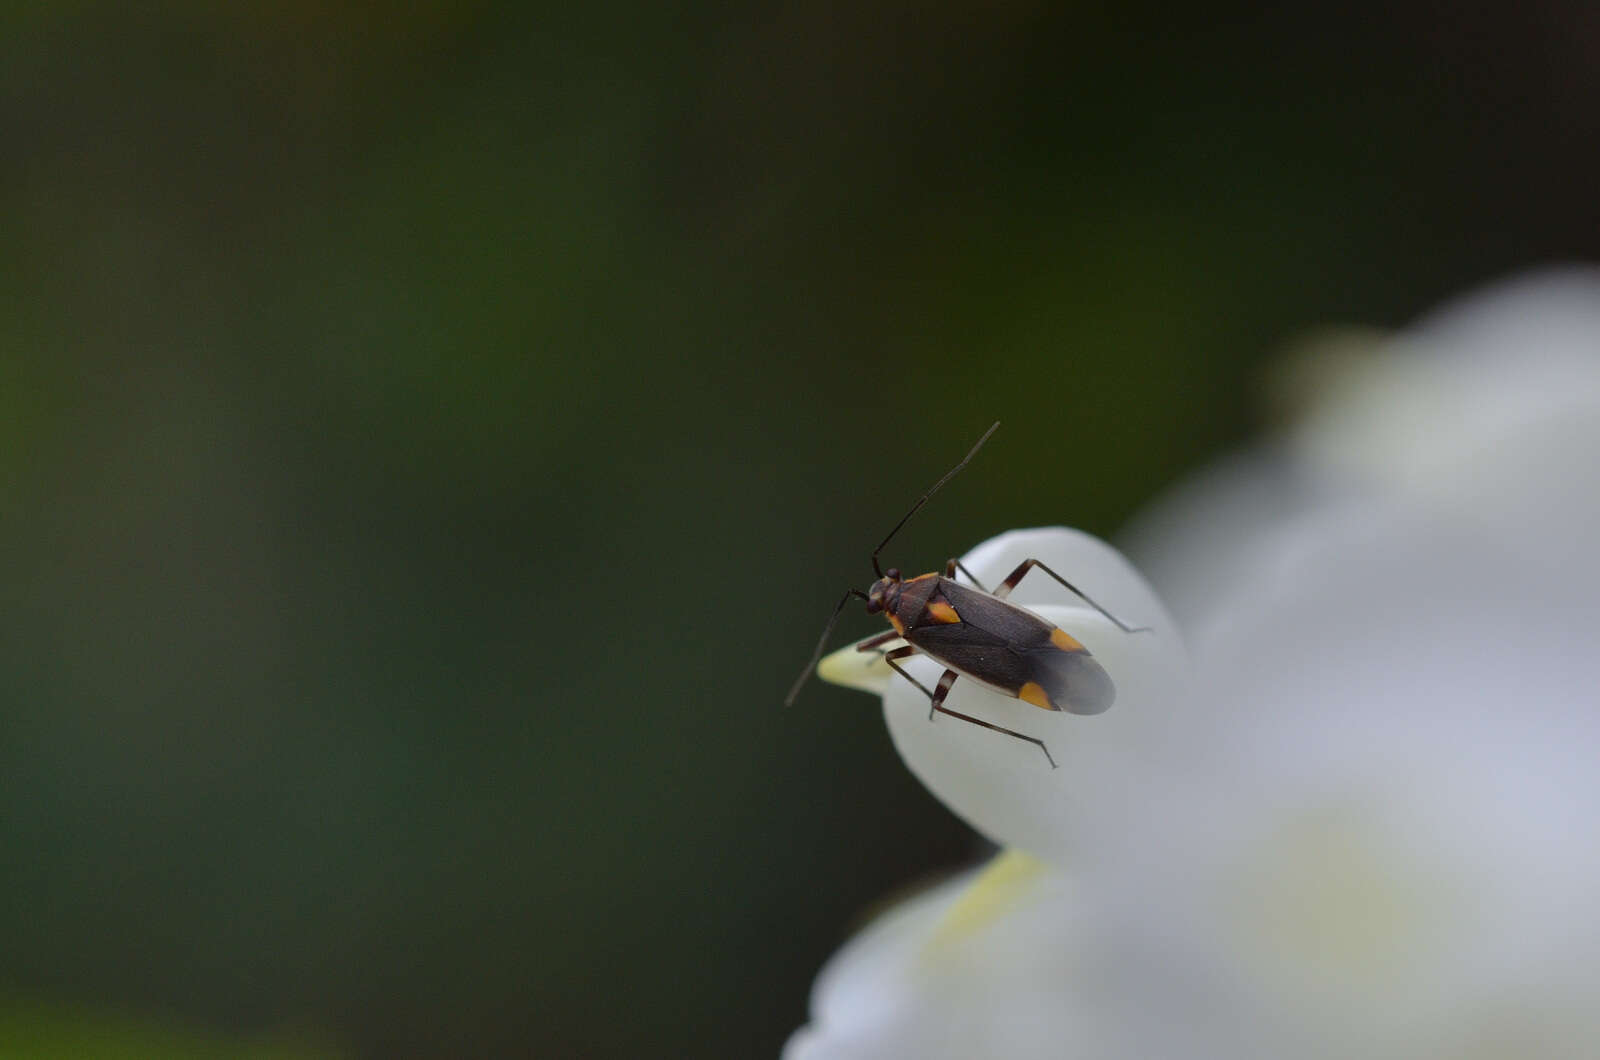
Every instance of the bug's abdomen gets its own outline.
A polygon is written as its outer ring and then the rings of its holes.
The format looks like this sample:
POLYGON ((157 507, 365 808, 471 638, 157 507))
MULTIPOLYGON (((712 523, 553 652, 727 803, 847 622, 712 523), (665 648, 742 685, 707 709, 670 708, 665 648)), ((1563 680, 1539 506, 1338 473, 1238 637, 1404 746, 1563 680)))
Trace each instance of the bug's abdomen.
POLYGON ((904 634, 908 642, 952 669, 1007 696, 1020 699, 1043 709, 1091 716, 1108 710, 1115 702, 1115 687, 1108 673, 1080 642, 1031 612, 985 595, 958 595, 955 602, 961 621, 953 623, 937 622, 916 625, 904 634))

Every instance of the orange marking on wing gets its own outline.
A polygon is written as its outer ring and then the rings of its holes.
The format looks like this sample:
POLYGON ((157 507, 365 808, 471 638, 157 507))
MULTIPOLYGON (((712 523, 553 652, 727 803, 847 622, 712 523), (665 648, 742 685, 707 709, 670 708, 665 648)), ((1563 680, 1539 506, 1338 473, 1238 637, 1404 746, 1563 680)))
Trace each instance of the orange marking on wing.
POLYGON ((941 623, 952 624, 962 622, 960 617, 952 605, 944 601, 932 601, 927 606, 926 610, 935 620, 941 623))
POLYGON ((1034 682, 1026 682, 1017 693, 1019 699, 1046 710, 1059 710, 1051 701, 1042 686, 1034 682))
POLYGON ((1057 628, 1053 630, 1050 636, 1051 642, 1058 648, 1067 652, 1087 653, 1087 649, 1077 640, 1061 629, 1057 628))

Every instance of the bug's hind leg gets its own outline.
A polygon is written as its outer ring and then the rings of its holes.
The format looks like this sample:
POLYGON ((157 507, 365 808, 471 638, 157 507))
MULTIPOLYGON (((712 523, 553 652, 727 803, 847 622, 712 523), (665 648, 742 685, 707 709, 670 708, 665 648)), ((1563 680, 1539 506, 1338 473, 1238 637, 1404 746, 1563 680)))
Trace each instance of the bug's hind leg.
POLYGON ((951 558, 947 561, 944 576, 953 580, 958 570, 967 577, 980 592, 988 592, 977 578, 956 558, 951 558))
POLYGON ((1036 567, 1042 570, 1126 633, 1152 632, 1151 626, 1131 627, 1126 624, 1039 560, 1030 558, 1018 566, 991 594, 1000 599, 1005 599, 1027 573, 1036 567))
POLYGON ((1035 744, 1044 754, 1052 769, 1058 768, 1044 741, 981 720, 977 718, 952 710, 941 705, 935 708, 939 713, 945 714, 993 731, 1004 734, 1035 744))
POLYGON ((1044 754, 1053 769, 1058 767, 1042 740, 993 724, 943 706, 943 701, 959 675, 956 671, 947 669, 941 677, 936 691, 931 691, 897 664, 896 660, 916 653, 914 648, 902 648, 884 654, 885 662, 929 697, 931 702, 930 721, 936 712, 945 714, 984 728, 1035 744, 1044 754))

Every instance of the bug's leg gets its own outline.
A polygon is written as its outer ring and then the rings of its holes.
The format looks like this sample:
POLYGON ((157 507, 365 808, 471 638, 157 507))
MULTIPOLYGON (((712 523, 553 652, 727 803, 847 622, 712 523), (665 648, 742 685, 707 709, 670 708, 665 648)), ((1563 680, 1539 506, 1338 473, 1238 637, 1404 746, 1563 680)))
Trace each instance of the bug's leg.
MULTIPOLYGON (((929 721, 933 721, 936 713, 942 709, 942 705, 959 675, 956 670, 946 669, 931 693, 918 682, 918 686, 930 699, 929 721)), ((916 647, 908 646, 885 653, 885 660, 893 667, 895 661, 918 653, 916 647)), ((897 665, 895 669, 908 677, 897 665)))
POLYGON ((1058 768, 1046 745, 1042 740, 992 724, 940 705, 936 708, 939 713, 946 714, 996 732, 1008 735, 1035 744, 1044 754, 1053 769, 1058 768))
POLYGON ((896 660, 907 657, 916 653, 915 647, 907 646, 887 652, 883 655, 883 659, 890 667, 915 686, 931 699, 934 693, 896 663, 896 660))
POLYGON ((856 645, 856 651, 863 652, 875 650, 881 645, 898 638, 900 634, 892 629, 882 634, 870 638, 856 645))
POLYGON ((957 671, 946 669, 936 686, 930 701, 929 721, 934 720, 935 713, 940 710, 946 697, 958 676, 957 671))
POLYGON ((964 574, 980 592, 987 592, 980 581, 957 559, 952 558, 947 561, 944 577, 953 579, 957 570, 964 574))
POLYGON ((1126 633, 1151 632, 1151 627, 1130 627, 1123 622, 1039 560, 1029 558, 1017 567, 994 591, 992 595, 1004 600, 1028 572, 1037 567, 1049 575, 1064 587, 1080 598, 1126 633))
POLYGON ((898 649, 885 654, 884 659, 895 671, 908 680, 931 699, 933 706, 932 712, 945 714, 987 729, 1035 744, 1041 749, 1053 769, 1058 767, 1042 740, 993 724, 943 706, 943 701, 958 674, 952 670, 946 670, 939 683, 937 692, 930 691, 896 663, 895 659, 905 657, 901 652, 914 653, 914 649, 898 649))

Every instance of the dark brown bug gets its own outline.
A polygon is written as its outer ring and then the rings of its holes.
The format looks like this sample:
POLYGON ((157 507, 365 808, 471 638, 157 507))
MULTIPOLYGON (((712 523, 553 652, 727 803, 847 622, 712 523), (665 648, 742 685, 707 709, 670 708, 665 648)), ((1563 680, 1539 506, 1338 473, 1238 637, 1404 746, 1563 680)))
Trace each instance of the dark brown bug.
POLYGON ((1025 575, 1038 567, 1126 633, 1149 632, 1149 627, 1129 627, 1039 560, 1027 558, 991 593, 956 559, 948 560, 943 574, 929 573, 904 580, 899 569, 879 567, 879 553, 936 492, 968 464, 1000 424, 994 423, 968 454, 919 499, 871 554, 877 579, 866 592, 850 588, 835 607, 812 656, 784 701, 789 706, 819 661, 845 604, 854 596, 865 600, 867 613, 882 613, 893 628, 856 646, 859 651, 880 651, 885 662, 930 698, 930 721, 937 712, 1038 745, 1054 769, 1056 764, 1043 741, 947 708, 942 704, 958 677, 964 676, 1008 697, 1020 699, 1042 709, 1085 715, 1101 714, 1112 706, 1116 693, 1112 678, 1079 641, 1040 616, 1005 599, 1025 575), (947 667, 932 691, 897 664, 899 659, 924 654, 947 667), (881 646, 899 638, 906 644, 885 652, 881 646), (954 581, 959 570, 976 588, 954 581))

